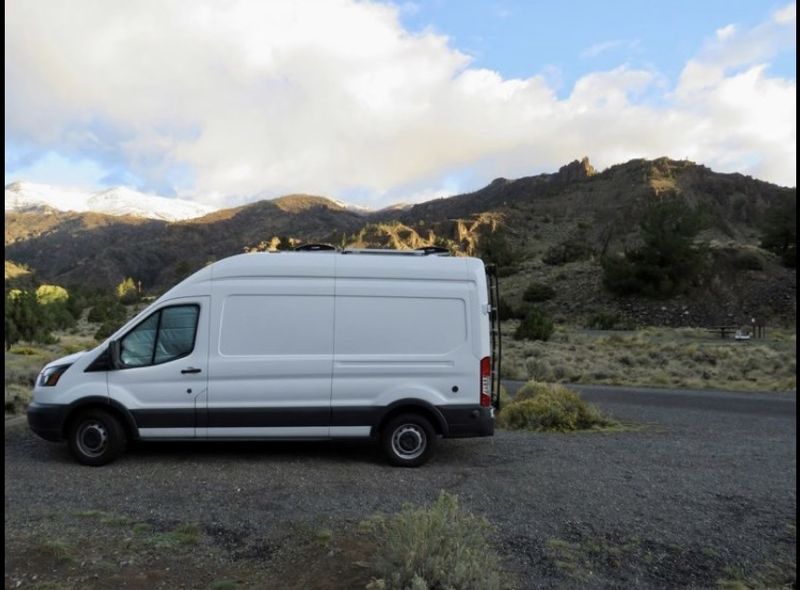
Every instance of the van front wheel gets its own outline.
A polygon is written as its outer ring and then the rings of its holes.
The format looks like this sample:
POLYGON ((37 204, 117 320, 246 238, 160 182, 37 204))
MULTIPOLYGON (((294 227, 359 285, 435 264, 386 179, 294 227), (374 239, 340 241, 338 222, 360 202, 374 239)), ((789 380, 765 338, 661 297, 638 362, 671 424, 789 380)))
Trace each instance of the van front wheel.
POLYGON ((103 410, 93 409, 80 413, 71 423, 68 435, 68 442, 70 450, 77 461, 85 465, 98 466, 104 465, 112 461, 124 450, 125 442, 125 434, 124 429, 117 419, 103 410))
POLYGON ((392 419, 382 431, 382 446, 390 461, 394 466, 415 467, 422 465, 430 458, 436 438, 435 432, 428 419, 416 414, 405 414, 392 419))

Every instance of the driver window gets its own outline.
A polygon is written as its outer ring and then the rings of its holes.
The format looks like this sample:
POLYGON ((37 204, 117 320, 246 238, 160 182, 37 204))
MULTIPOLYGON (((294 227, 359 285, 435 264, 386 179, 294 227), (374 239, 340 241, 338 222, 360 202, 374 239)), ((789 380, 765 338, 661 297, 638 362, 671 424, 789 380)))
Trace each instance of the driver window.
POLYGON ((120 359, 126 367, 140 367, 167 362, 190 354, 193 350, 199 312, 199 305, 183 305, 163 308, 153 314, 137 326, 120 340, 120 359))
POLYGON ((194 346, 195 331, 199 309, 196 305, 165 308, 162 312, 161 322, 159 328, 154 360, 156 364, 168 361, 189 354, 194 346))

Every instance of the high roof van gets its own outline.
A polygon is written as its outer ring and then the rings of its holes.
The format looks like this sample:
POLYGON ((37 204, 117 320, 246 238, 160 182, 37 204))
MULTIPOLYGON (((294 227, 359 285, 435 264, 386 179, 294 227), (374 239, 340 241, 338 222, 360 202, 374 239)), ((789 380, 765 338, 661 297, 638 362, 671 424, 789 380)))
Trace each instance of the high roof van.
POLYGON ((83 464, 103 465, 121 454, 128 440, 378 439, 392 464, 418 467, 430 457, 437 438, 492 436, 499 395, 499 339, 496 279, 477 258, 443 256, 436 248, 421 251, 343 250, 245 254, 223 259, 196 272, 164 294, 95 349, 67 356, 48 364, 39 374, 27 413, 30 429, 48 441, 66 440, 74 457, 83 464))

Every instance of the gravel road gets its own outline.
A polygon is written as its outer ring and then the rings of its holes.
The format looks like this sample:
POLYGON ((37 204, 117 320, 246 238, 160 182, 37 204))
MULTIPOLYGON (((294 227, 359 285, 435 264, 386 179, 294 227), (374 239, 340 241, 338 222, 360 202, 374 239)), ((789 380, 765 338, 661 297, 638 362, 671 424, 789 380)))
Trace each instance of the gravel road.
POLYGON ((432 462, 415 471, 388 467, 375 446, 354 444, 181 443, 138 445, 114 464, 98 469, 79 466, 70 459, 66 447, 39 440, 23 426, 5 429, 5 508, 6 540, 25 533, 27 525, 47 514, 102 510, 153 523, 197 521, 208 531, 235 537, 239 546, 255 548, 284 540, 286 522, 356 522, 376 512, 392 512, 406 503, 430 503, 443 488, 457 494, 466 508, 486 516, 497 528, 498 547, 522 588, 581 587, 712 587, 732 571, 757 573, 794 560, 796 548, 796 394, 757 394, 581 387, 584 396, 621 420, 645 425, 644 429, 610 434, 537 434, 500 431, 490 439, 441 441, 432 462))

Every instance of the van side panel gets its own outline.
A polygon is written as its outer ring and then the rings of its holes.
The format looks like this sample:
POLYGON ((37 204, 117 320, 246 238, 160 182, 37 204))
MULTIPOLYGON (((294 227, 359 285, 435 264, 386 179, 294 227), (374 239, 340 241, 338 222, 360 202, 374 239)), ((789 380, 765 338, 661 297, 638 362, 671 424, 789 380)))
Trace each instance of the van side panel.
POLYGON ((406 278, 394 260, 391 270, 364 267, 363 261, 348 267, 346 257, 340 257, 337 265, 332 408, 332 425, 345 424, 356 425, 362 415, 360 426, 373 425, 374 416, 397 400, 417 399, 437 407, 475 405, 479 403, 479 346, 474 343, 479 328, 478 287, 469 277, 465 261, 454 264, 452 259, 437 269, 437 260, 428 260, 429 266, 417 264, 406 278))
POLYGON ((209 388, 205 436, 212 438, 315 438, 329 436, 333 343, 333 262, 331 258, 328 276, 287 276, 292 269, 285 269, 276 276, 219 279, 214 281, 212 301, 213 308, 209 362, 209 388))

